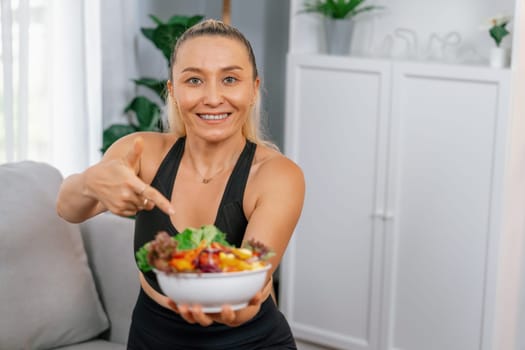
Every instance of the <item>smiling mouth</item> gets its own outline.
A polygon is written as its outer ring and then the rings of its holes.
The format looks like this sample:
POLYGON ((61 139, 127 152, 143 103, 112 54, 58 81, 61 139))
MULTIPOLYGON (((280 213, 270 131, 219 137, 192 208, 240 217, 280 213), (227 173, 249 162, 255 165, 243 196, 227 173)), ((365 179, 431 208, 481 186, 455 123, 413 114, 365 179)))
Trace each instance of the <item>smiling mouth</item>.
POLYGON ((231 113, 224 113, 222 114, 197 114, 199 117, 200 118, 204 120, 222 120, 227 118, 230 114, 231 113))

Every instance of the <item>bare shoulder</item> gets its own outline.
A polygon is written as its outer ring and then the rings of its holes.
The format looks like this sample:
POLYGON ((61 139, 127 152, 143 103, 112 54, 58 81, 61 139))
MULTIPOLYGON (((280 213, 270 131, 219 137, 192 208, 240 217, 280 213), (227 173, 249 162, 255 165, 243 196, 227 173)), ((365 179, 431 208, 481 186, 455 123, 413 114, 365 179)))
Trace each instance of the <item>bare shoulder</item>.
POLYGON ((280 188, 290 186, 295 190, 304 191, 304 175, 302 169, 293 161, 281 153, 264 145, 258 145, 252 170, 253 172, 253 181, 266 190, 267 190, 267 187, 280 188))
POLYGON ((150 158, 162 157, 163 159, 165 152, 166 154, 176 141, 177 137, 173 134, 169 133, 151 132, 140 132, 136 134, 144 139, 144 155, 150 158))
POLYGON ((174 143, 176 139, 175 135, 167 133, 153 132, 136 132, 122 137, 113 143, 106 153, 105 158, 123 157, 127 153, 137 139, 142 139, 144 146, 144 154, 145 156, 157 154, 174 143))
POLYGON ((108 150, 104 156, 104 160, 118 159, 126 156, 137 139, 142 139, 143 148, 140 160, 140 168, 139 173, 141 178, 145 181, 149 182, 153 177, 162 160, 177 139, 176 135, 170 133, 150 132, 137 132, 135 133, 129 134, 117 140, 108 150))

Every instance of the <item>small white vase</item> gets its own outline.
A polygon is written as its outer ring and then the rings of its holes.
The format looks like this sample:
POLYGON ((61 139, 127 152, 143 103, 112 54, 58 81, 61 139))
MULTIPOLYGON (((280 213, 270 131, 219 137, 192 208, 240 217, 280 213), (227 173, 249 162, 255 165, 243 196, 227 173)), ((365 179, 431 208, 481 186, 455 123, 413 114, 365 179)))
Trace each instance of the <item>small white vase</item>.
POLYGON ((509 48, 497 47, 492 47, 490 53, 490 66, 494 68, 505 68, 510 66, 510 50, 509 48))
POLYGON ((347 55, 350 53, 350 49, 354 25, 354 21, 350 19, 333 19, 325 17, 323 21, 326 47, 326 53, 333 55, 347 55))

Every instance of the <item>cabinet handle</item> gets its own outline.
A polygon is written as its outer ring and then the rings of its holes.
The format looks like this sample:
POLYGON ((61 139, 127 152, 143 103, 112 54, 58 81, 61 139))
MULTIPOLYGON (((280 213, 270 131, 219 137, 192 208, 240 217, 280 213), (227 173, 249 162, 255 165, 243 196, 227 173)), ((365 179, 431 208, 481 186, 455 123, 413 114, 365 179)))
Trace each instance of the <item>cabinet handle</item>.
POLYGON ((384 214, 382 211, 376 211, 376 212, 371 214, 370 217, 373 219, 379 219, 383 220, 384 214))
POLYGON ((378 211, 372 214, 371 213, 371 218, 374 219, 379 219, 383 221, 390 221, 394 219, 394 215, 391 213, 386 213, 386 214, 382 211, 378 211))
POLYGON ((388 213, 382 216, 384 217, 382 219, 385 221, 390 221, 394 219, 394 215, 392 213, 388 213))

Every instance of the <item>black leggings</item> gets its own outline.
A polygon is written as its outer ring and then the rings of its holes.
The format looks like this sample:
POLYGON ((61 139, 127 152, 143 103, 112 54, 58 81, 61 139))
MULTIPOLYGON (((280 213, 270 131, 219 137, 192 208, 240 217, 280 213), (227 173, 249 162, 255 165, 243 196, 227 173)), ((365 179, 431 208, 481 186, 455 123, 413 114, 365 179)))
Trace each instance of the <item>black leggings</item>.
POLYGON ((190 324, 185 321, 176 313, 161 306, 141 290, 133 312, 127 347, 128 350, 232 350, 297 350, 296 345, 288 323, 273 301, 270 296, 262 305, 259 313, 251 320, 237 327, 229 327, 225 325, 214 323, 208 327, 204 327, 197 324, 190 324))

